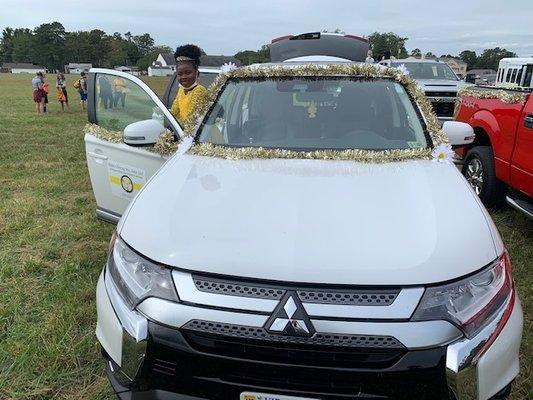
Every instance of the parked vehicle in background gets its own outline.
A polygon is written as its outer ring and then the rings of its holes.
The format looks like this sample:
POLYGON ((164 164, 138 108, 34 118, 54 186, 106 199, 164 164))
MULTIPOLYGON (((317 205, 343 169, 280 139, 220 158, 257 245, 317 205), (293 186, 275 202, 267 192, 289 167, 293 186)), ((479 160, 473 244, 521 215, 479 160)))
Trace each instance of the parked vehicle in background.
MULTIPOLYGON (((505 199, 510 205, 533 218, 533 97, 530 91, 506 90, 509 95, 523 96, 524 102, 518 101, 510 103, 504 102, 498 98, 482 98, 466 96, 461 97, 456 120, 468 123, 473 127, 476 136, 473 143, 460 151, 464 156, 463 173, 487 207, 491 207, 500 203, 505 199)), ((478 87, 480 91, 493 89, 478 87)))
POLYGON ((524 88, 526 89, 533 88, 533 58, 503 58, 499 63, 495 85, 497 86, 509 88, 524 88))
POLYGON ((458 78, 446 62, 435 60, 426 59, 406 58, 408 59, 387 60, 381 61, 380 64, 395 67, 402 65, 408 70, 411 77, 414 78, 425 93, 432 105, 434 111, 441 123, 445 121, 453 120, 453 113, 458 90, 468 84, 458 78))
POLYGON ((368 39, 354 35, 320 32, 313 32, 294 35, 287 35, 272 39, 270 46, 270 52, 271 62, 300 61, 304 61, 302 57, 306 57, 305 61, 313 61, 308 57, 319 56, 322 61, 328 56, 330 61, 339 60, 364 62, 370 47, 368 39))
POLYGON ((467 71, 464 81, 468 83, 482 85, 493 84, 496 78, 496 71, 491 69, 475 69, 467 71))
POLYGON ((486 86, 494 86, 496 82, 496 80, 497 74, 486 74, 481 77, 475 82, 477 85, 486 86))

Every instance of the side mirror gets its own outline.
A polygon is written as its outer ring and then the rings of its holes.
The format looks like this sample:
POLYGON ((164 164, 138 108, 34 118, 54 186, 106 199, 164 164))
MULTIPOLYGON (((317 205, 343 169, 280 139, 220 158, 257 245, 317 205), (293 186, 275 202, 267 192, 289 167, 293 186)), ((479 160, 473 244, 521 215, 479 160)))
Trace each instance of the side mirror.
POLYGON ((447 135, 452 146, 458 146, 467 145, 473 143, 475 136, 473 129, 469 124, 461 122, 455 121, 445 121, 442 128, 447 135))
POLYGON ((159 136, 164 130, 165 128, 161 121, 157 119, 149 119, 140 121, 127 125, 124 130, 124 143, 134 146, 145 145, 151 145, 156 143, 159 136))

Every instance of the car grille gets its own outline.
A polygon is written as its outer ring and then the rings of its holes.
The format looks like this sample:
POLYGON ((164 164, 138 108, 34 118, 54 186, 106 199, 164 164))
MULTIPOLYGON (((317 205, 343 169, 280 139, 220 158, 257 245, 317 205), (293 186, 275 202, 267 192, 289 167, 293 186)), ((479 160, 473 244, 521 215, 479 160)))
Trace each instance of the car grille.
POLYGON ((184 395, 214 400, 238 399, 243 391, 274 393, 327 400, 352 399, 411 399, 426 400, 449 399, 445 378, 445 348, 411 351, 404 349, 375 349, 309 345, 251 340, 247 338, 217 335, 211 333, 188 330, 177 330, 150 323, 149 327, 150 337, 145 361, 135 390, 166 390, 184 395))
POLYGON ((203 353, 248 360, 297 365, 312 365, 344 367, 364 366, 368 368, 382 368, 393 364, 407 350, 395 338, 380 336, 366 336, 317 334, 309 338, 303 338, 272 334, 261 328, 249 327, 215 323, 204 321, 194 321, 183 328, 184 335, 191 347, 203 353))
MULTIPOLYGON (((400 289, 368 290, 362 290, 358 289, 350 290, 345 290, 325 289, 314 287, 300 287, 296 289, 302 303, 336 304, 362 306, 389 306, 394 302, 400 292, 400 289)), ((294 288, 280 287, 258 283, 243 282, 219 279, 195 275, 193 278, 196 288, 200 291, 204 292, 234 296, 278 300, 284 296, 287 290, 295 290, 294 288)))
POLYGON ((359 335, 343 335, 315 333, 312 337, 304 337, 288 336, 270 333, 263 328, 197 320, 193 320, 187 324, 182 328, 186 331, 192 331, 212 334, 235 338, 239 338, 263 341, 312 345, 318 345, 338 347, 365 348, 391 348, 402 349, 405 347, 394 338, 389 336, 359 335))

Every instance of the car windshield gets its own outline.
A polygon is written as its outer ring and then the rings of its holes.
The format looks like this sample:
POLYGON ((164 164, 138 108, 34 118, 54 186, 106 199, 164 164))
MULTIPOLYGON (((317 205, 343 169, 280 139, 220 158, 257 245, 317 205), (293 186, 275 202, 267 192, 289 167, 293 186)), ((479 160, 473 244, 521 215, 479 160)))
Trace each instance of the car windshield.
POLYGON ((199 131, 199 141, 209 143, 241 147, 262 147, 311 151, 321 149, 358 149, 377 150, 423 148, 428 147, 428 140, 420 113, 402 85, 390 79, 376 79, 366 80, 341 77, 337 78, 285 78, 262 80, 229 80, 199 131))
MULTIPOLYGON (((403 64, 409 72, 410 76, 414 79, 448 80, 458 81, 458 79, 451 68, 445 63, 429 62, 409 62, 403 64)), ((396 67, 402 65, 402 63, 392 63, 396 67)))

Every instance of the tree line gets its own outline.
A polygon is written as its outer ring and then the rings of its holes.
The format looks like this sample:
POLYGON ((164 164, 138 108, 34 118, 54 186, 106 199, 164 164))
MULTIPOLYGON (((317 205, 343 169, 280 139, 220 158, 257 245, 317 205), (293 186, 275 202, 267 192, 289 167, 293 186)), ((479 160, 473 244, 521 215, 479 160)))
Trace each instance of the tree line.
MULTIPOLYGON (((34 29, 5 27, 0 40, 0 62, 29 62, 43 66, 50 71, 63 70, 64 65, 70 62, 88 62, 94 66, 111 68, 120 65, 136 66, 145 71, 157 57, 159 53, 168 53, 173 51, 169 46, 155 45, 154 40, 149 33, 134 35, 130 32, 123 33, 116 32, 110 35, 101 30, 67 32, 60 22, 44 23, 34 29)), ((431 58, 437 57, 430 51, 424 53, 417 48, 407 52, 406 45, 408 39, 391 32, 386 33, 374 32, 368 37, 376 60, 380 60, 383 55, 388 53, 397 58, 405 58, 409 56, 431 58)), ((499 60, 505 57, 516 57, 516 53, 497 47, 490 49, 486 49, 478 56, 474 50, 465 50, 457 55, 446 54, 439 56, 457 58, 467 63, 469 69, 479 68, 484 69, 497 69, 499 60)), ((245 65, 270 61, 269 47, 265 44, 259 50, 245 50, 233 55, 245 65)), ((335 32, 341 32, 338 28, 335 32)))
POLYGON ((137 66, 145 70, 155 59, 160 52, 172 52, 171 48, 167 46, 156 46, 153 39, 149 33, 134 36, 130 31, 123 34, 116 32, 110 35, 99 29, 84 31, 67 32, 61 23, 57 22, 43 24, 33 29, 25 28, 14 28, 7 27, 3 30, 0 42, 0 62, 28 62, 44 66, 48 70, 63 70, 65 64, 72 62, 90 63, 100 67, 112 67, 120 65, 137 66))
MULTIPOLYGON (((385 33, 373 32, 368 38, 376 60, 381 60, 381 57, 388 54, 397 58, 406 58, 410 56, 418 58, 455 58, 464 61, 467 65, 467 69, 490 69, 497 70, 499 61, 503 58, 508 57, 517 57, 516 53, 499 47, 484 50, 481 54, 477 55, 475 51, 471 50, 465 50, 456 55, 444 54, 437 56, 430 51, 423 53, 420 49, 416 48, 408 52, 406 45, 408 38, 402 37, 392 32, 385 33)), ((254 63, 271 61, 267 45, 263 45, 260 49, 256 51, 248 50, 240 52, 234 55, 245 65, 254 63)), ((345 33, 337 29, 333 33, 345 33)))

